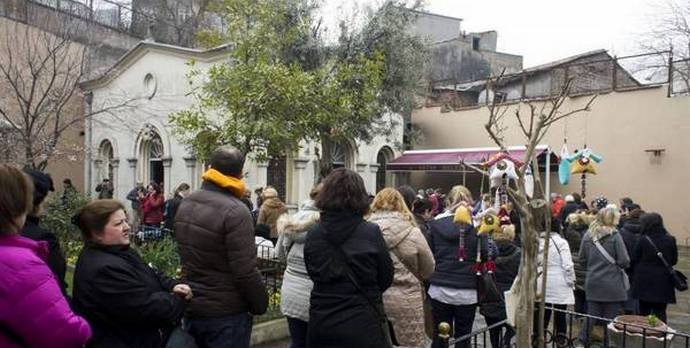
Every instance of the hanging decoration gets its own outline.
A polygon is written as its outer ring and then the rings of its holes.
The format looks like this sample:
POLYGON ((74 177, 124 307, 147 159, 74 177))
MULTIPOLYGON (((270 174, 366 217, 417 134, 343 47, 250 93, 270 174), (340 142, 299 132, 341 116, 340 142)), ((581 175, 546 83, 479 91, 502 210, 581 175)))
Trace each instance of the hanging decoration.
MULTIPOLYGON (((593 164, 602 162, 603 158, 599 155, 594 153, 585 145, 584 149, 568 157, 562 157, 559 167, 559 178, 563 184, 562 178, 566 175, 560 171, 565 170, 567 164, 568 171, 567 174, 569 176, 573 174, 581 174, 581 192, 582 198, 586 198, 586 178, 587 174, 597 175, 597 171, 595 165, 593 164)), ((567 185, 568 180, 566 180, 567 185)))
POLYGON ((484 162, 483 166, 489 168, 489 176, 491 188, 496 188, 495 206, 497 210, 508 201, 507 187, 508 188, 511 180, 518 180, 517 170, 525 164, 521 161, 504 152, 500 152, 490 157, 488 161, 484 162))
POLYGON ((566 185, 569 183, 571 172, 571 163, 568 159, 570 156, 567 146, 567 142, 565 140, 560 152, 560 159, 559 167, 558 171, 559 181, 561 185, 566 185))

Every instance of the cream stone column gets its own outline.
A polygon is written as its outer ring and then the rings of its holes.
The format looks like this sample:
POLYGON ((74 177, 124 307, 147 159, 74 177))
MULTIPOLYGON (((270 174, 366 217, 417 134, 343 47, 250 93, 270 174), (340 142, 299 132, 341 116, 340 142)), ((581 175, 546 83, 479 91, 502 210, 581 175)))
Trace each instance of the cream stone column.
POLYGON ((101 169, 103 165, 103 160, 99 159, 95 159, 93 162, 94 170, 95 168, 96 175, 94 176, 95 180, 92 184, 92 188, 93 192, 90 193, 93 197, 97 197, 97 194, 95 190, 96 186, 101 183, 103 178, 101 174, 101 169))
POLYGON ((292 198, 293 203, 299 206, 300 203, 308 198, 310 190, 313 185, 313 179, 308 178, 306 174, 306 169, 310 159, 301 157, 293 159, 294 167, 292 182, 293 183, 292 198))
POLYGON ((164 168, 164 184, 163 193, 166 195, 172 192, 173 188, 172 187, 173 183, 171 183, 171 179, 172 175, 171 176, 172 157, 166 157, 162 158, 162 164, 164 168))
POLYGON ((137 165, 138 159, 136 158, 128 158, 127 161, 128 162, 132 177, 132 186, 129 188, 130 190, 135 187, 138 181, 137 176, 137 165))
POLYGON ((188 182, 192 190, 198 189, 200 183, 197 177, 197 169, 196 171, 197 159, 193 156, 189 156, 187 157, 183 157, 188 173, 187 178, 188 176, 188 182))
POLYGON ((114 158, 110 160, 110 164, 112 165, 113 170, 113 174, 112 183, 114 191, 113 196, 114 197, 121 200, 125 198, 126 194, 122 194, 123 190, 120 188, 119 177, 119 166, 120 162, 119 158, 114 158))
POLYGON ((375 163, 373 164, 369 164, 369 179, 366 181, 371 185, 369 189, 371 193, 375 195, 377 193, 376 190, 377 189, 376 174, 379 168, 379 164, 375 163))
POLYGON ((257 168, 256 181, 256 186, 261 187, 265 187, 267 184, 267 169, 269 164, 267 160, 263 162, 257 162, 256 164, 257 168))

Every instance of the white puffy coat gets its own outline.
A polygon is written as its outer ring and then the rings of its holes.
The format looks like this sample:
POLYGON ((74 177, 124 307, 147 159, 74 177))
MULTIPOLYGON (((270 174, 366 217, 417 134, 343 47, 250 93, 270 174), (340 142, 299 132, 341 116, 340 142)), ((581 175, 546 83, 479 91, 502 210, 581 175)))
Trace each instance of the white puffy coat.
MULTIPOLYGON (((575 280, 574 264, 572 258, 568 242, 557 233, 551 233, 549 240, 550 240, 547 268, 546 303, 557 304, 574 304, 575 301, 573 292, 575 280)), ((543 258, 545 234, 542 234, 539 239, 538 264, 538 268, 537 293, 541 293, 543 268, 543 258)))

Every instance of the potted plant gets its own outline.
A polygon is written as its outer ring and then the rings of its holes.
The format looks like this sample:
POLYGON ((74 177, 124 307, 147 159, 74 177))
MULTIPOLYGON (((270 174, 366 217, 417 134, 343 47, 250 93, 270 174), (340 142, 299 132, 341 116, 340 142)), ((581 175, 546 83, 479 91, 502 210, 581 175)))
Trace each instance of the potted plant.
POLYGON ((623 315, 615 318, 607 327, 609 334, 611 345, 619 347, 644 347, 648 348, 665 347, 669 347, 674 337, 675 330, 672 329, 654 315, 645 316, 631 315, 623 315))

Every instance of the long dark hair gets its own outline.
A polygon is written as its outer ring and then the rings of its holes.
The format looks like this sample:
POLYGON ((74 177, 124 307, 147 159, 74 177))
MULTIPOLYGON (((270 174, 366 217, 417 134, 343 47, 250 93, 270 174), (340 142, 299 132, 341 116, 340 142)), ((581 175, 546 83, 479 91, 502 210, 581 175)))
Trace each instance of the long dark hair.
POLYGON ((331 172, 322 182, 323 186, 315 202, 316 207, 325 211, 350 211, 364 216, 368 211, 369 207, 368 196, 363 180, 356 172, 345 168, 338 168, 331 172))
POLYGON ((667 233, 661 215, 657 213, 652 212, 650 213, 645 213, 641 215, 639 219, 641 226, 643 234, 649 234, 658 232, 667 233))
POLYGON ((162 192, 161 186, 157 183, 156 182, 152 182, 148 185, 151 186, 154 190, 156 195, 160 195, 162 192))

